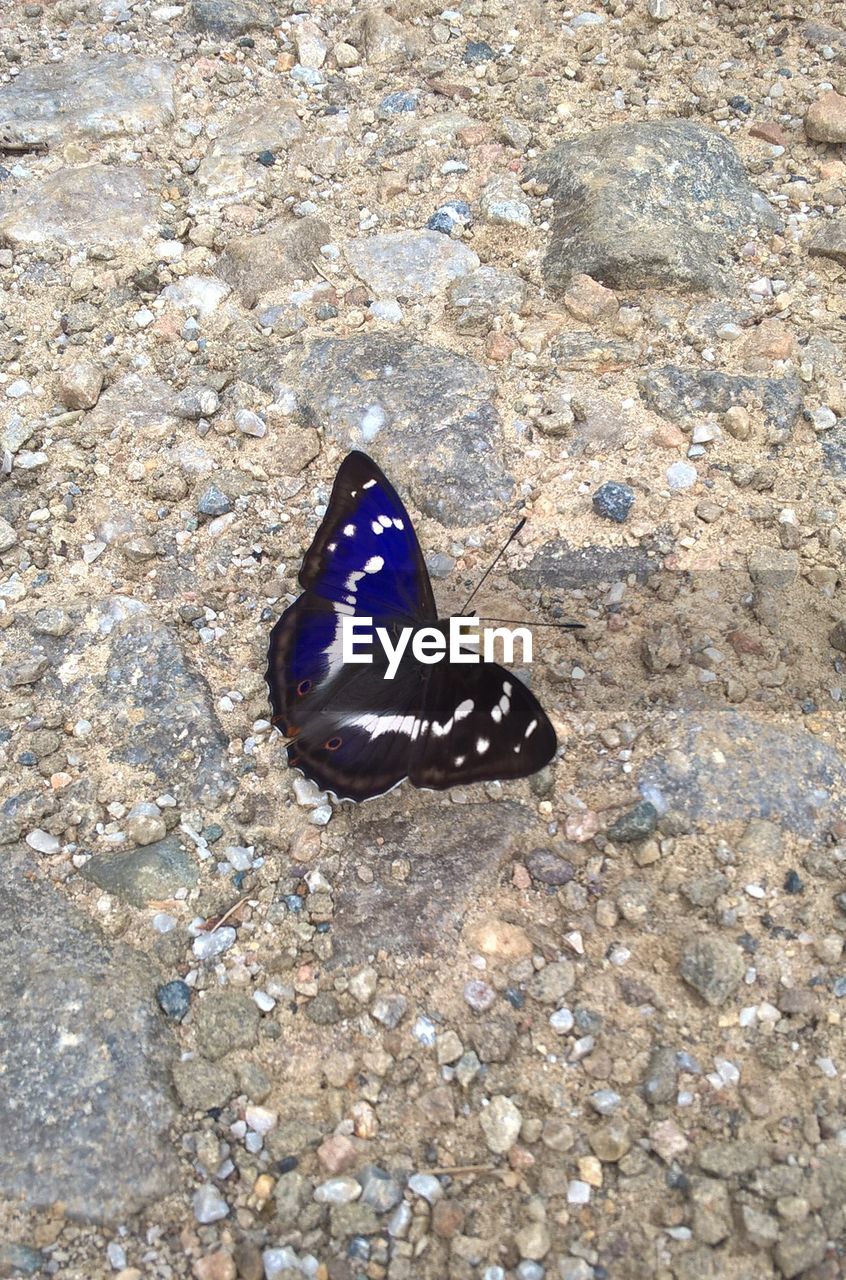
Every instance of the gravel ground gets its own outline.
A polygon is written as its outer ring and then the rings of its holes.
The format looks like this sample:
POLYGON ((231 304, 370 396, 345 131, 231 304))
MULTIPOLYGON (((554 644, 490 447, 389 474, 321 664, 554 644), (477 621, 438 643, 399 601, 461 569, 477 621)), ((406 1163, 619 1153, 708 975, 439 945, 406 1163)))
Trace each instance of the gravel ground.
POLYGON ((844 568, 846 237, 846 19, 842 4, 614 0, 588 7, 472 0, 447 11, 421 0, 353 9, 334 0, 15 1, 0 31, 0 620, 3 630, 0 969, 0 1276, 216 1280, 683 1280, 842 1276, 846 1240, 846 1109, 841 1001, 846 997, 846 777, 844 568), (529 781, 427 794, 404 787, 361 808, 335 805, 287 768, 262 679, 269 631, 289 601, 340 460, 351 446, 369 450, 409 501, 444 615, 457 607, 523 510, 529 518, 478 601, 483 614, 543 621, 579 616, 584 632, 538 631, 531 680, 559 732, 560 757, 529 781))

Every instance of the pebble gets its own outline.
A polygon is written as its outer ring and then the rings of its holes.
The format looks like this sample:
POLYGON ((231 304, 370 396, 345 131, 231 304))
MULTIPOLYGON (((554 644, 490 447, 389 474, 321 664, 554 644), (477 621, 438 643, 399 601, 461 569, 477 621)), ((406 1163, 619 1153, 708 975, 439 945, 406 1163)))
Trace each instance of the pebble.
POLYGON ((103 385, 104 377, 102 369, 91 361, 79 361, 64 368, 59 383, 59 395, 62 402, 69 410, 83 410, 92 408, 97 402, 103 385))
POLYGON ((226 514, 232 510, 232 503, 229 497, 213 484, 204 490, 197 502, 197 510, 199 514, 210 519, 226 514))
POLYGON ((599 515, 618 523, 626 522, 635 500, 634 492, 629 485, 611 481, 604 484, 594 493, 592 500, 593 509, 599 515))
POLYGON ((210 1184, 205 1184, 194 1193, 193 1202, 193 1212, 198 1223, 205 1225, 218 1221, 228 1216, 230 1211, 228 1205, 216 1187, 210 1184))
POLYGON ((476 1012, 485 1012, 492 1007, 496 999, 496 991, 488 984, 481 980, 471 980, 464 986, 464 998, 467 1004, 476 1012))
POLYGON ((357 1176, 360 1184, 362 1201, 380 1214, 389 1212, 399 1204, 403 1197, 402 1186, 385 1170, 373 1165, 368 1165, 357 1176))
POLYGON ((668 487, 673 491, 682 491, 691 487, 698 481, 698 473, 694 467, 686 463, 676 462, 667 467, 666 476, 668 487))
POLYGON ((340 1176, 328 1180, 316 1186, 313 1194, 314 1198, 318 1203, 329 1204, 345 1204, 357 1200, 362 1194, 361 1184, 352 1176, 340 1176))
POLYGON ((504 1154, 511 1150, 518 1139, 522 1123, 522 1115, 511 1099, 504 1095, 495 1095, 488 1106, 483 1108, 480 1114, 480 1122, 486 1144, 494 1154, 504 1154))
POLYGON ((630 810, 619 817, 607 830, 608 839, 615 843, 631 843, 647 839, 653 834, 657 827, 658 815, 656 808, 649 800, 642 800, 630 810))
POLYGON ((746 966, 741 952, 733 942, 714 934, 697 936, 688 939, 683 946, 680 968, 680 973, 684 980, 697 991, 708 1004, 715 1006, 725 1004, 742 979, 746 966))
POLYGON ((431 1205, 435 1205, 443 1196, 443 1188, 439 1180, 433 1175, 422 1173, 411 1175, 408 1181, 408 1187, 414 1194, 425 1200, 431 1205))
POLYGON ((199 934, 194 940, 192 950, 195 957, 200 960, 207 960, 215 958, 231 948, 237 940, 236 930, 232 926, 224 925, 211 932, 199 934))
POLYGON ((175 1021, 182 1021, 187 1014, 190 1007, 191 997, 191 989, 182 979, 175 979, 159 986, 156 993, 158 1002, 165 1015, 175 1021))
POLYGON ((35 829, 26 835, 25 840, 27 845, 38 853, 49 855, 57 854, 61 847, 61 842, 58 837, 40 829, 35 829))
POLYGON ((379 997, 374 1003, 372 1009, 373 1017, 384 1026, 390 1030, 395 1029, 405 1016, 408 1006, 407 998, 399 994, 392 994, 379 997))
POLYGON ((124 827, 128 836, 136 845, 145 846, 163 839, 167 834, 167 828, 158 805, 150 802, 139 802, 133 806, 124 822, 124 827))
POLYGON ((841 144, 846 142, 846 97, 831 89, 822 93, 811 105, 805 114, 804 125, 806 135, 815 141, 833 144, 841 144))

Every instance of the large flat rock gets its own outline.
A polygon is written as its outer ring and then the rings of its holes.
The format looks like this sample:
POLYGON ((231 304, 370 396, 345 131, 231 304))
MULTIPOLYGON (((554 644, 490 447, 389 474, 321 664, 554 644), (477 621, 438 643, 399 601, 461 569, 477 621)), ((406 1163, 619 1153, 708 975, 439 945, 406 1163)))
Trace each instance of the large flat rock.
POLYGON ((649 369, 639 380, 639 391, 644 402, 657 413, 674 422, 691 426, 704 415, 721 415, 734 405, 747 406, 753 414, 760 413, 771 443, 781 443, 789 436, 802 409, 803 398, 801 386, 797 378, 790 376, 771 378, 760 376, 726 374, 718 370, 684 370, 672 364, 649 369))
POLYGON ((418 508, 447 526, 464 526, 487 522, 500 515, 513 494, 513 481, 501 461, 501 427, 493 399, 495 389, 491 376, 471 359, 406 337, 383 332, 317 340, 303 356, 282 360, 275 349, 248 368, 246 377, 269 388, 288 379, 295 385, 301 412, 307 421, 344 447, 365 449, 382 466, 401 493, 412 498, 418 508))
POLYGON ((155 975, 142 957, 122 944, 106 939, 99 928, 39 878, 24 850, 14 850, 3 857, 3 926, 0 930, 0 1112, 0 1193, 34 1208, 46 1208, 61 1200, 72 1217, 95 1222, 119 1222, 175 1189, 178 1167, 166 1134, 175 1114, 169 1083, 169 1068, 176 1051, 155 1000, 155 975))
POLYGON ((0 139, 11 141, 44 142, 52 145, 79 136, 98 138, 149 131, 170 121, 174 115, 173 84, 176 67, 168 63, 119 55, 106 55, 98 57, 75 57, 63 62, 24 68, 16 79, 0 90, 0 139))
POLYGON ((718 292, 731 286, 731 254, 736 237, 759 225, 774 226, 777 220, 770 206, 752 187, 734 145, 717 132, 683 120, 613 125, 560 144, 537 161, 535 176, 550 187, 555 212, 549 249, 543 266, 546 279, 551 286, 563 289, 575 273, 586 273, 612 287, 683 285, 718 292))
POLYGON ((455 280, 465 276, 479 268, 480 261, 477 255, 461 242, 434 231, 402 230, 353 239, 346 243, 344 253, 351 270, 379 297, 404 297, 415 300, 423 300, 443 291, 455 280))
POLYGON ((336 898, 332 935, 335 961, 358 963, 382 946, 393 954, 409 956, 442 952, 453 955, 467 912, 477 906, 481 896, 494 890, 503 864, 532 849, 532 832, 540 842, 543 830, 530 810, 518 803, 501 801, 434 807, 418 812, 411 819, 396 818, 359 824, 344 848, 342 879, 336 898), (391 877, 390 864, 396 858, 409 859, 410 875, 400 882, 391 877), (373 880, 364 884, 357 873, 362 864, 374 870, 373 880))
POLYGON ((318 274, 313 263, 319 254, 320 247, 331 240, 330 226, 320 218, 309 217, 281 221, 272 225, 260 234, 235 238, 228 243, 216 266, 217 274, 239 294, 245 306, 252 307, 260 296, 282 288, 299 280, 311 280, 318 274))
POLYGON ((210 200, 223 202, 242 201, 254 193, 267 189, 270 183, 269 170, 258 162, 257 156, 267 149, 278 155, 287 151, 302 136, 303 128, 294 106, 287 102, 271 101, 255 103, 237 112, 228 125, 216 138, 202 162, 197 175, 199 189, 210 200))
POLYGON ((62 169, 20 189, 19 193, 0 203, 0 242, 15 247, 37 246, 50 242, 76 247, 99 245, 119 246, 133 244, 152 235, 156 229, 159 199, 153 190, 155 176, 130 166, 96 164, 77 168, 62 169))
POLYGON ((719 823, 757 818, 772 821, 800 836, 822 836, 841 811, 846 795, 846 763, 833 747, 801 728, 787 728, 755 719, 746 713, 729 708, 717 708, 710 700, 684 707, 675 722, 668 724, 665 743, 639 772, 640 791, 660 809, 668 809, 691 829, 707 829, 719 823))

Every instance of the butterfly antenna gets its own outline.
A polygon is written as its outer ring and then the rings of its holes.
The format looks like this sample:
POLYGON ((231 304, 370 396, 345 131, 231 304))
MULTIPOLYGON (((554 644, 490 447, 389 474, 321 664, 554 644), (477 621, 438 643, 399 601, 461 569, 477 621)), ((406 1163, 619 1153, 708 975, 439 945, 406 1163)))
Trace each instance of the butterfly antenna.
POLYGON ((546 627, 558 629, 566 629, 570 630, 579 629, 585 629, 586 624, 575 621, 530 623, 524 620, 520 620, 485 617, 480 617, 477 621, 484 622, 495 622, 507 625, 539 627, 546 627))
POLYGON ((526 517, 522 517, 519 521, 491 563, 486 570, 466 601, 461 610, 460 616, 465 616, 467 608, 474 597, 478 592, 508 547, 526 524, 526 517))

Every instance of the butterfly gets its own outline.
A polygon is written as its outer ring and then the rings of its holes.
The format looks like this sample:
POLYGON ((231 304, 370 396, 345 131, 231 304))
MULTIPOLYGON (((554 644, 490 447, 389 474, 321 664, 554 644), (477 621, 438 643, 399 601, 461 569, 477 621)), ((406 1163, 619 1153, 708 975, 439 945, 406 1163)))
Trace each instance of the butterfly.
POLYGON ((364 452, 352 451, 340 464, 324 518, 303 561, 298 580, 304 592, 279 618, 270 635, 267 676, 274 723, 288 739, 288 763, 337 798, 360 802, 385 793, 407 777, 416 787, 440 790, 461 784, 523 777, 538 771, 552 759, 558 744, 551 723, 534 695, 508 670, 492 662, 452 663, 446 658, 425 665, 406 647, 394 678, 387 680, 388 659, 377 644, 370 664, 343 662, 343 618, 365 616, 394 636, 404 627, 448 626, 439 621, 430 579, 414 528, 401 499, 379 467, 364 452))

